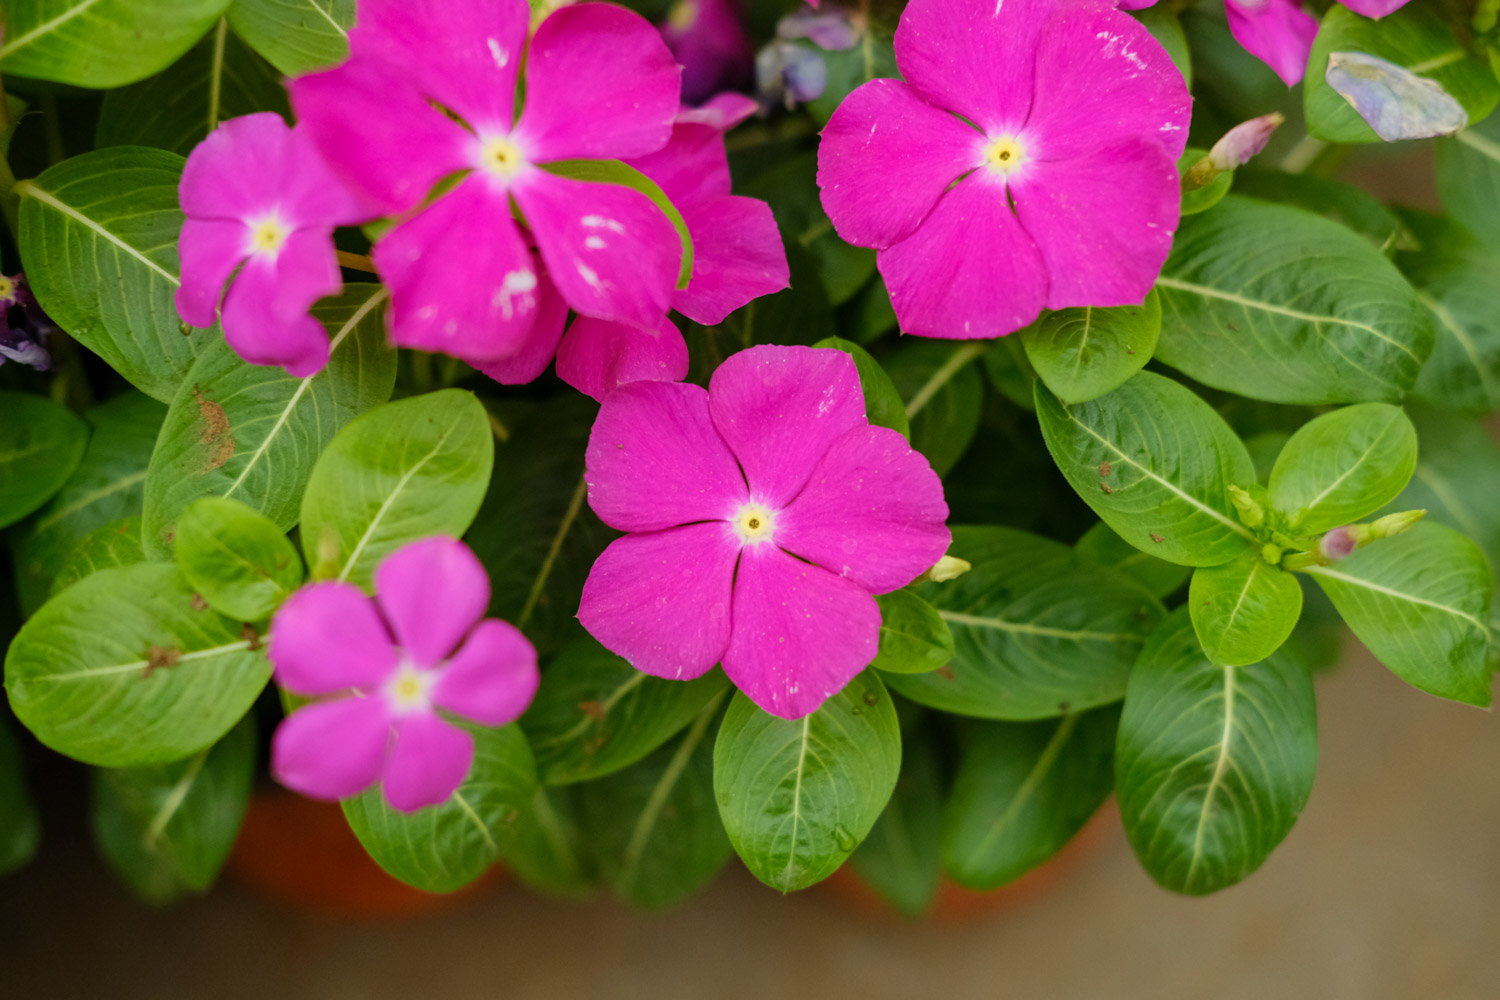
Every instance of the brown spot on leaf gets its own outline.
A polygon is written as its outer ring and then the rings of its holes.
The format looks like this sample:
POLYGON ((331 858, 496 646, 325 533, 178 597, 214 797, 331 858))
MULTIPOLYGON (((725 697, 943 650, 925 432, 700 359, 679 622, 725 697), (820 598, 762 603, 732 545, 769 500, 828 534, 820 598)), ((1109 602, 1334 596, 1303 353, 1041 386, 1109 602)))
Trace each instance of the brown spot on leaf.
POLYGON ((1072 704, 1068 701, 1060 701, 1058 705, 1058 710, 1062 712, 1068 712, 1072 704))
POLYGON ((204 396, 196 384, 193 388, 193 396, 199 408, 201 426, 199 432, 199 438, 205 454, 205 463, 199 475, 221 467, 234 455, 235 445, 227 415, 222 405, 204 396))
POLYGON ((873 707, 878 703, 878 695, 873 691, 866 691, 863 696, 863 700, 866 705, 873 707))
POLYGON ((1110 462, 1106 460, 1099 463, 1098 472, 1101 478, 1106 478, 1110 476, 1112 472, 1112 467, 1110 462))
POLYGON ((181 655, 180 649, 171 646, 165 647, 153 644, 148 648, 147 665, 142 676, 148 679, 156 670, 174 667, 181 655))
POLYGON ((209 606, 207 601, 203 598, 201 594, 194 593, 190 599, 190 607, 195 611, 202 611, 207 610, 209 606))
POLYGON ((1101 487, 1102 491, 1106 494, 1111 494, 1115 491, 1106 483, 1101 483, 1101 487))
POLYGON ((944 680, 951 681, 955 680, 955 676, 951 668, 945 665, 934 671, 935 674, 943 678, 944 680))
POLYGON ((260 649, 262 645, 262 638, 250 623, 245 623, 242 627, 240 634, 242 640, 247 642, 249 651, 256 651, 260 649))
POLYGON ((1160 543, 1164 541, 1163 536, 1154 532, 1150 532, 1150 536, 1153 542, 1160 543))
POLYGON ((596 700, 586 700, 578 704, 578 709, 596 723, 601 723, 605 720, 607 712, 602 703, 596 700))

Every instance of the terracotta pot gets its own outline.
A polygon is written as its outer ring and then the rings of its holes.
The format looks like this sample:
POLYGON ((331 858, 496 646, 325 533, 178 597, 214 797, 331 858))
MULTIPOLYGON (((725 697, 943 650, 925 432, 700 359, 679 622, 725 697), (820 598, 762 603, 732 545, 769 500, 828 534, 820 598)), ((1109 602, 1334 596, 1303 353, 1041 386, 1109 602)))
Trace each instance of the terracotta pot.
POLYGON ((409 918, 450 909, 498 885, 503 878, 497 866, 464 890, 450 894, 432 894, 410 887, 385 872, 368 855, 348 826, 339 805, 315 801, 278 789, 257 791, 252 797, 239 837, 227 865, 236 880, 259 894, 298 910, 326 917, 383 920, 409 918))

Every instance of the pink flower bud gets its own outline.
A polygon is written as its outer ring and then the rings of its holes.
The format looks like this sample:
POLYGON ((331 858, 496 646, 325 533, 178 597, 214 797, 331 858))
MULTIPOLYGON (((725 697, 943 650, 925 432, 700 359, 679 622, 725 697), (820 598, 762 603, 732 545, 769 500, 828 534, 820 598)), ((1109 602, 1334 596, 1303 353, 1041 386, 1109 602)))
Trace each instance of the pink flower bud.
POLYGON ((1319 541, 1318 546, 1320 554, 1330 562, 1336 562, 1345 558, 1353 552, 1358 545, 1358 539, 1355 530, 1349 526, 1342 526, 1328 531, 1319 541))
POLYGON ((1271 135, 1286 119, 1279 113, 1272 113, 1252 119, 1234 127, 1215 144, 1209 154, 1209 160, 1218 171, 1228 171, 1246 163, 1264 149, 1271 135))

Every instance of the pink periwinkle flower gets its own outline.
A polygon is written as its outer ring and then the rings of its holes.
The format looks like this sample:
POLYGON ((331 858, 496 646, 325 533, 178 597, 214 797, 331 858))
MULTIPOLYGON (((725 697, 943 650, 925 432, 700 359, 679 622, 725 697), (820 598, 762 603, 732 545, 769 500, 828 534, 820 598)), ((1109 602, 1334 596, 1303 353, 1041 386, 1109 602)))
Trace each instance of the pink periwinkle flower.
POLYGON ((955 338, 998 337, 1026 326, 1044 309, 1139 303, 1148 294, 1170 249, 1181 207, 1176 163, 1185 146, 1191 101, 1181 76, 1164 50, 1134 18, 1101 4, 1053 0, 911 0, 895 36, 896 60, 904 80, 876 79, 859 87, 840 105, 822 134, 818 177, 824 207, 841 238, 874 249, 903 332, 955 338))
POLYGON ((361 0, 346 63, 290 82, 292 104, 332 167, 400 223, 378 240, 372 256, 393 297, 388 320, 395 343, 481 362, 504 360, 522 349, 542 306, 540 269, 509 207, 515 199, 552 281, 567 304, 584 315, 650 325, 670 307, 682 248, 674 227, 646 196, 625 186, 566 178, 542 168, 555 161, 638 157, 666 145, 679 104, 680 71, 656 30, 641 15, 611 4, 585 3, 555 9, 527 42, 530 15, 527 0, 361 0), (525 64, 525 105, 516 116, 518 71, 525 64), (458 175, 462 179, 427 203, 438 181, 458 175))
POLYGON ((1226 0, 1226 12, 1231 33, 1246 51, 1266 64, 1290 87, 1303 79, 1313 43, 1318 31, 1318 20, 1302 8, 1301 0, 1226 0))
POLYGON ((930 466, 897 431, 869 425, 855 364, 843 351, 761 345, 733 355, 714 372, 707 391, 693 384, 641 380, 622 386, 604 398, 585 456, 590 505, 607 525, 630 533, 612 543, 594 564, 584 588, 578 619, 597 640, 647 674, 673 679, 693 679, 720 663, 735 685, 768 713, 794 719, 814 711, 871 661, 877 650, 881 614, 872 596, 903 587, 940 559, 950 542, 942 485, 930 466))
POLYGON ((342 283, 332 238, 333 228, 372 216, 328 169, 303 128, 289 128, 276 113, 264 112, 225 121, 189 154, 180 183, 180 201, 186 217, 180 236, 181 282, 174 299, 181 318, 192 327, 209 327, 220 319, 227 342, 242 358, 254 364, 283 366, 292 376, 305 377, 320 371, 330 355, 326 329, 308 314, 315 301, 339 291, 342 283))
POLYGON ((475 753, 471 735, 438 714, 447 713, 488 726, 502 726, 516 719, 533 699, 539 679, 535 649, 513 625, 497 619, 482 619, 491 591, 482 564, 464 544, 452 538, 436 537, 409 544, 386 558, 376 571, 374 600, 349 583, 323 582, 303 587, 279 608, 271 623, 268 652, 278 683, 292 693, 321 699, 294 711, 275 732, 271 769, 280 782, 309 797, 332 800, 355 796, 379 781, 388 804, 406 813, 447 800, 465 779, 475 753))
POLYGON ((683 69, 682 84, 682 101, 695 105, 723 89, 737 87, 747 82, 753 68, 753 54, 750 41, 741 22, 739 4, 734 0, 676 0, 659 29, 667 45, 683 69))

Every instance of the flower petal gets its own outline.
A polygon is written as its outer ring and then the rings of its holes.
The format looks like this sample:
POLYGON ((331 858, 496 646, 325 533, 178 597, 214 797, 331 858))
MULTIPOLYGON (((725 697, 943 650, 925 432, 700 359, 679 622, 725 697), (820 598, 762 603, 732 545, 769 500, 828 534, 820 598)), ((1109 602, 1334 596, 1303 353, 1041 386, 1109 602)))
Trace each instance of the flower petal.
POLYGON ((1136 138, 1116 141, 1075 159, 1043 164, 1012 181, 1011 189, 1018 218, 1039 249, 1051 277, 1046 307, 1053 310, 1076 306, 1114 306, 1141 303, 1153 285, 1170 251, 1180 212, 1180 183, 1175 161, 1153 140, 1136 138))
POLYGON ((393 342, 400 346, 446 353, 474 362, 507 358, 523 347, 541 309, 535 261, 511 217, 505 192, 477 173, 387 233, 374 247, 373 260, 393 294, 388 320, 393 342))
POLYGON ((253 364, 282 366, 294 377, 308 377, 320 371, 327 362, 330 350, 326 329, 308 314, 306 305, 298 313, 293 302, 280 300, 283 295, 301 297, 307 288, 284 289, 280 263, 263 254, 255 254, 248 260, 233 281, 224 301, 221 320, 226 342, 243 359, 253 364))
POLYGON ((628 160, 628 164, 650 177, 679 209, 698 200, 729 194, 732 186, 724 140, 722 131, 706 124, 680 123, 674 127, 668 144, 655 152, 628 160))
POLYGON ((505 726, 520 716, 534 697, 539 683, 536 650, 520 631, 509 623, 498 619, 485 619, 477 625, 442 672, 431 693, 432 702, 444 710, 488 726, 505 726))
POLYGON ((568 313, 568 307, 543 267, 539 258, 532 251, 531 263, 538 280, 536 295, 537 304, 532 326, 519 350, 507 358, 494 361, 470 361, 478 370, 501 384, 524 384, 533 381, 544 372, 556 353, 563 334, 568 313))
POLYGON ((680 381, 688 374, 689 358, 686 342, 677 327, 665 317, 652 327, 640 327, 580 316, 572 324, 557 350, 557 374, 563 381, 599 401, 620 385, 641 380, 680 381))
POLYGON ((281 784, 313 799, 335 800, 359 794, 379 779, 391 730, 391 717, 384 698, 349 697, 300 707, 281 723, 272 739, 272 773, 281 784))
POLYGON ((448 657, 484 613, 490 598, 490 583, 482 563, 466 545, 453 537, 437 536, 413 542, 392 553, 379 566, 374 577, 378 603, 400 647, 419 666, 432 667, 448 657))
POLYGON ((473 762, 474 744, 470 734, 430 712, 415 712, 398 721, 398 734, 385 767, 382 786, 385 799, 396 810, 408 813, 444 802, 461 786, 473 762))
POLYGON ((1038 316, 1047 296, 1048 276, 1041 254, 1011 210, 1005 185, 989 170, 976 172, 946 193, 927 219, 909 238, 879 253, 877 260, 903 332, 932 337, 978 338, 1002 336, 1026 326, 1038 316))
POLYGON ((759 111, 759 103, 748 95, 732 92, 725 92, 714 96, 697 108, 684 107, 678 113, 676 121, 707 124, 722 131, 728 131, 759 111))
POLYGON ((382 684, 397 668, 397 658, 390 635, 372 600, 354 585, 338 582, 321 582, 302 587, 282 604, 271 621, 267 653, 278 685, 300 696, 318 696, 353 688, 371 688, 382 684))
POLYGON ((193 149, 184 167, 179 187, 180 200, 184 213, 193 218, 243 220, 266 211, 277 204, 292 132, 280 115, 273 112, 263 112, 230 119, 224 122, 193 149))
POLYGON ((674 382, 638 381, 622 385, 605 397, 592 429, 586 453, 586 474, 591 508, 608 526, 627 531, 652 531, 696 521, 727 520, 749 499, 745 483, 735 459, 709 417, 709 395, 699 386, 674 382))
POLYGON ((1377 19, 1384 17, 1405 6, 1411 0, 1339 0, 1343 5, 1356 13, 1368 18, 1377 19))
POLYGON ((857 585, 822 568, 798 561, 772 544, 747 546, 741 557, 734 589, 732 638, 721 662, 731 681, 764 711, 782 718, 798 719, 814 711, 829 697, 840 690, 873 660, 878 648, 880 613, 874 599, 857 585))
POLYGON ((389 63, 414 83, 423 94, 457 113, 478 132, 490 129, 508 132, 512 124, 516 85, 530 23, 530 9, 525 0, 360 0, 356 24, 349 34, 351 51, 362 57, 373 57, 389 63))
POLYGON ((1086 155, 1103 145, 1125 137, 1159 139, 1175 162, 1186 146, 1192 100, 1182 76, 1163 47, 1137 19, 1101 4, 1062 5, 1043 33, 1036 54, 1036 91, 1031 113, 1024 130, 1029 155, 1047 161, 1086 155))
POLYGON ((287 87, 298 119, 334 174, 384 214, 397 215, 421 204, 439 179, 473 164, 474 138, 468 130, 439 111, 411 84, 377 59, 355 57, 332 69, 290 80, 287 87))
POLYGON ((1259 59, 1274 71, 1289 88, 1302 80, 1319 25, 1317 18, 1303 10, 1299 0, 1267 0, 1254 4, 1226 0, 1225 6, 1229 26, 1234 37, 1247 52, 1259 59))
POLYGON ((925 458, 913 449, 902 435, 888 428, 870 426, 853 429, 836 441, 816 468, 806 489, 777 517, 774 541, 782 548, 850 580, 871 593, 886 593, 906 585, 942 558, 950 542, 942 483, 925 458))
POLYGON ((716 325, 752 300, 788 288, 790 279, 786 252, 770 205, 758 199, 729 195, 699 201, 681 208, 694 243, 694 266, 689 286, 674 293, 673 307, 688 318, 708 326, 716 325))
POLYGON ((674 226, 646 195, 622 186, 573 180, 534 169, 517 179, 512 189, 534 234, 550 274, 567 303, 582 314, 647 326, 669 310, 681 260, 682 246, 674 226))
POLYGON ((754 501, 778 508, 788 503, 802 490, 814 468, 835 440, 852 428, 866 424, 865 402, 853 359, 842 351, 795 346, 762 345, 734 354, 715 370, 709 386, 709 410, 715 426, 742 467, 754 501))
POLYGON ((224 292, 224 285, 234 270, 247 256, 250 233, 244 224, 236 220, 187 218, 184 222, 179 239, 179 252, 181 264, 181 284, 175 295, 175 304, 182 320, 192 326, 203 328, 212 326, 218 320, 218 307, 224 292))
POLYGON ((741 23, 738 3, 734 0, 691 0, 674 5, 666 21, 661 24, 660 31, 675 59, 683 67, 682 98, 684 102, 696 104, 724 88, 739 86, 748 82, 753 70, 753 53, 750 41, 741 23), (679 11, 687 15, 678 20, 679 11))
POLYGON ((1019 129, 1031 108, 1036 47, 1044 25, 1060 4, 1055 0, 913 0, 904 9, 895 37, 895 55, 902 77, 928 103, 963 116, 990 135, 1019 129))
POLYGON ((637 13, 610 4, 589 3, 557 9, 544 20, 533 37, 526 64, 526 104, 515 134, 535 163, 574 158, 618 159, 646 154, 662 147, 668 140, 680 103, 680 68, 654 27, 637 13))
POLYGON ((985 136, 951 114, 923 101, 909 86, 897 80, 877 79, 862 85, 844 100, 826 125, 818 154, 818 179, 823 206, 841 238, 858 246, 885 248, 911 235, 956 178, 982 164, 985 136))
POLYGON ((578 617, 584 628, 608 649, 630 662, 633 667, 653 676, 682 680, 699 677, 719 662, 730 642, 732 587, 740 546, 730 526, 722 522, 708 522, 648 533, 630 534, 613 542, 596 561, 584 586, 578 617))

